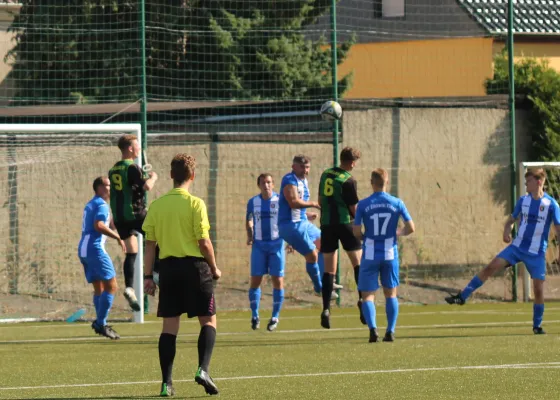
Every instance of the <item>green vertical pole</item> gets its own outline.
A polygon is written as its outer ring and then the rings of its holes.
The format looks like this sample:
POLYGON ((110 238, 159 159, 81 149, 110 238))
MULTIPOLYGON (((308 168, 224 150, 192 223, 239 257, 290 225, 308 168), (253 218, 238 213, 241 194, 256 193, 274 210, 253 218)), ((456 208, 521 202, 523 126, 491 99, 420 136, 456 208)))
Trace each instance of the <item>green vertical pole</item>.
MULTIPOLYGON (((508 100, 509 104, 510 130, 511 166, 510 164, 511 178, 511 207, 513 208, 515 204, 517 195, 516 139, 515 120, 515 92, 514 69, 514 44, 513 23, 514 19, 513 4, 513 0, 508 0, 508 36, 507 40, 509 80, 509 96, 508 100)), ((518 299, 517 288, 518 266, 514 265, 512 269, 513 273, 512 280, 512 301, 517 303, 518 299)))
MULTIPOLYGON (((337 67, 337 37, 336 14, 336 4, 337 0, 331 0, 331 63, 333 95, 333 100, 338 102, 338 90, 337 67)), ((339 121, 335 120, 333 124, 333 165, 338 167, 339 141, 339 121)), ((340 252, 337 252, 337 262, 336 283, 340 285, 340 252)), ((338 294, 337 305, 340 306, 341 300, 340 296, 341 296, 340 290, 337 290, 338 294)))
MULTIPOLYGON (((146 164, 145 156, 147 148, 147 93, 146 46, 146 13, 145 0, 140 0, 140 39, 141 61, 141 92, 140 113, 141 137, 143 161, 143 165, 146 164)), ((144 314, 148 314, 149 310, 149 304, 148 295, 144 294, 144 314)), ((146 204, 147 202, 147 193, 146 195, 146 204)))
POLYGON ((147 148, 147 83, 146 60, 146 15, 145 0, 140 0, 140 30, 141 64, 141 89, 140 120, 142 131, 142 147, 143 153, 147 148))

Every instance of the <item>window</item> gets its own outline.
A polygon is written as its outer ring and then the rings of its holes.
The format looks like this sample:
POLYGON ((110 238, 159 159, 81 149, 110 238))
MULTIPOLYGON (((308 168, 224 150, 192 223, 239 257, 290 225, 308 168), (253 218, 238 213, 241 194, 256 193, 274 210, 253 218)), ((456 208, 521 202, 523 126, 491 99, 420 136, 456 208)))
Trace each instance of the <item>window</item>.
POLYGON ((405 18, 405 0, 374 0, 373 6, 374 10, 374 18, 405 18))

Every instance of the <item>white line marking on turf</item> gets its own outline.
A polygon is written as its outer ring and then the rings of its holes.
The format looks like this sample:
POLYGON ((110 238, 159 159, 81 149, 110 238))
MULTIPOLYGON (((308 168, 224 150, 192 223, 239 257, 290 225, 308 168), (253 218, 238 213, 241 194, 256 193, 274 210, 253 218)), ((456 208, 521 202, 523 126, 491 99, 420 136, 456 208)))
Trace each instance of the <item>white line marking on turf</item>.
MULTIPOLYGON (((460 311, 459 309, 456 311, 429 311, 399 312, 399 316, 408 315, 416 316, 421 315, 477 315, 498 314, 503 316, 514 315, 532 315, 533 311, 528 309, 527 311, 501 310, 470 310, 460 311)), ((19 323, 0 323, 0 329, 5 328, 9 329, 20 328, 90 328, 90 323, 79 323, 43 322, 38 325, 30 325, 19 323)), ((249 318, 230 318, 217 316, 221 322, 238 322, 240 321, 247 322, 249 318)), ((357 312, 356 315, 352 314, 336 315, 331 315, 331 319, 349 319, 356 318, 357 312)), ((288 320, 308 319, 314 316, 289 316, 281 318, 283 321, 288 320)), ((190 319, 188 320, 181 320, 181 324, 198 324, 197 320, 190 319)), ((143 325, 156 324, 162 324, 158 319, 153 321, 144 321, 143 325)), ((560 311, 560 308, 547 307, 545 312, 549 313, 553 311, 560 311)), ((133 323, 132 322, 118 322, 114 325, 119 325, 133 323)))
MULTIPOLYGON (((512 322, 497 322, 475 323, 445 324, 419 325, 408 325, 398 326, 399 330, 413 329, 458 328, 479 328, 501 326, 511 326, 526 325, 530 326, 530 322, 522 321, 514 321, 512 322)), ((108 340, 103 337, 90 336, 92 337, 49 338, 43 339, 20 339, 0 341, 0 345, 4 344, 27 343, 73 342, 87 341, 108 340)), ((332 328, 328 330, 322 329, 303 329, 281 330, 276 330, 273 335, 283 334, 306 333, 324 333, 342 331, 367 331, 367 327, 362 327, 358 328, 332 328)), ((244 331, 242 332, 218 332, 218 336, 235 336, 252 335, 253 339, 264 336, 256 336, 252 331, 244 331)), ((133 339, 146 339, 159 338, 159 334, 155 335, 136 335, 132 336, 126 335, 121 336, 120 340, 133 339)), ((198 337, 200 333, 189 333, 187 334, 180 334, 177 336, 181 338, 192 337, 198 337)), ((549 320, 545 324, 555 324, 560 323, 560 320, 549 320)), ((378 329, 385 329, 385 326, 378 326, 378 329)))
MULTIPOLYGON (((406 368, 399 369, 379 370, 347 371, 324 372, 293 374, 262 375, 246 376, 236 376, 230 377, 214 378, 214 381, 235 381, 242 380, 273 379, 327 376, 356 375, 381 374, 404 373, 443 371, 479 370, 494 369, 553 369, 560 368, 560 362, 544 362, 540 363, 508 364, 440 367, 406 368)), ((120 382, 92 383, 34 386, 0 387, 0 390, 38 390, 60 388, 95 387, 106 386, 136 385, 149 384, 158 384, 162 382, 153 380, 154 381, 120 382)), ((194 379, 181 379, 179 380, 174 380, 174 382, 192 382, 194 379)))

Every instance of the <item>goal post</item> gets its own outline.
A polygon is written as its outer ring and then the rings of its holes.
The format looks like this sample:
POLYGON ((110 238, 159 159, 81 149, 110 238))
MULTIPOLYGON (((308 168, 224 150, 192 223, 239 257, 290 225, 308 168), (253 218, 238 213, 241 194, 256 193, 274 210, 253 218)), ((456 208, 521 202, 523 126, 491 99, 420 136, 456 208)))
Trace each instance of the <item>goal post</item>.
MULTIPOLYGON (((92 196, 91 182, 98 176, 105 175, 120 156, 116 146, 118 138, 124 134, 134 134, 142 147, 141 124, 0 124, 0 202, 4 207, 0 209, 0 252, 6 257, 0 265, 0 277, 6 277, 0 285, 1 308, 0 321, 37 320, 63 320, 78 309, 86 307, 88 317, 95 316, 92 305, 91 286, 86 283, 77 253, 77 248, 81 232, 81 219, 84 206, 92 196)), ((136 259, 134 286, 141 310, 133 313, 133 321, 139 323, 144 322, 143 281, 143 237, 138 234, 138 255, 136 259)), ((118 279, 124 256, 116 245, 107 241, 108 251, 114 263, 118 279)), ((121 295, 115 301, 113 317, 119 319, 130 315, 130 310, 121 295)), ((141 155, 134 161, 142 167, 141 155)))
MULTIPOLYGON (((525 185, 525 174, 528 168, 536 168, 553 169, 560 170, 560 162, 542 162, 538 161, 536 162, 520 162, 519 167, 519 196, 526 194, 525 185)), ((527 302, 531 301, 532 297, 531 279, 526 267, 524 267, 522 280, 523 284, 523 301, 527 302)))

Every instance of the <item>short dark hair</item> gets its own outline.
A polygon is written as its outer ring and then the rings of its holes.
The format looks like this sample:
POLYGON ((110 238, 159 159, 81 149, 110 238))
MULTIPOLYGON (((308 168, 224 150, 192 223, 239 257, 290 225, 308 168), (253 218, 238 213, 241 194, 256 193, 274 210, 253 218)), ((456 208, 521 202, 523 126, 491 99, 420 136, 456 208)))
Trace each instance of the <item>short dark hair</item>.
POLYGON ((381 168, 376 168, 378 169, 373 170, 371 174, 371 182, 374 186, 379 187, 383 187, 388 180, 388 173, 385 169, 381 168))
POLYGON ((194 157, 184 153, 180 153, 175 155, 171 162, 171 171, 173 178, 175 184, 181 184, 189 180, 194 174, 195 169, 196 165, 196 161, 194 157))
POLYGON ((361 158, 361 153, 359 150, 351 148, 352 147, 346 147, 341 151, 340 156, 341 163, 342 162, 351 162, 356 161, 361 158))
POLYGON ((118 146, 121 151, 125 151, 128 147, 132 145, 132 142, 137 140, 137 136, 130 134, 126 134, 122 136, 121 136, 118 141, 118 146))
POLYGON ((528 168, 528 169, 524 176, 526 178, 530 176, 531 176, 538 180, 542 180, 547 178, 547 176, 546 171, 542 168, 528 168))
POLYGON ((257 181, 257 185, 260 186, 260 183, 261 179, 264 179, 268 177, 273 178, 271 174, 269 173, 262 173, 258 176, 257 181))
POLYGON ((99 186, 104 186, 104 179, 108 179, 107 178, 106 176, 100 176, 96 178, 95 178, 92 185, 94 193, 97 193, 97 190, 99 186))
POLYGON ((294 155, 293 162, 295 164, 306 164, 310 163, 311 159, 309 157, 302 154, 300 154, 295 156, 294 155))

